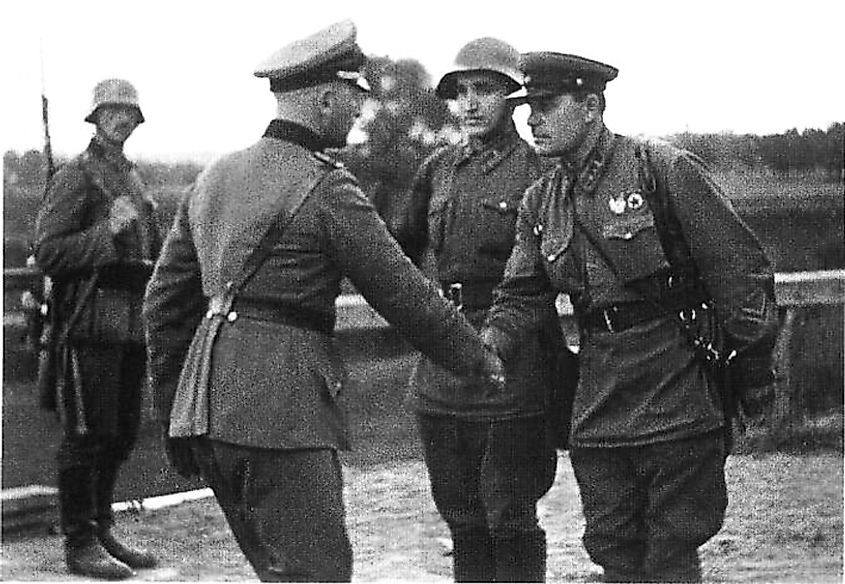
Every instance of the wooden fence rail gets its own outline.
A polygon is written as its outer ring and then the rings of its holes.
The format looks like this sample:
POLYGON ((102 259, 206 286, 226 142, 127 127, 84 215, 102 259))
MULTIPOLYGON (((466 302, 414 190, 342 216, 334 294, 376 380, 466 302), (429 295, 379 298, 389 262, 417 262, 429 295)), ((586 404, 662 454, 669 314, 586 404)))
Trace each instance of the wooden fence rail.
MULTIPOLYGON (((802 398, 798 389, 802 385, 797 378, 800 371, 806 371, 806 362, 812 362, 820 355, 804 354, 813 350, 811 342, 806 350, 796 340, 808 326, 818 338, 825 339, 821 358, 837 362, 817 364, 835 372, 831 382, 841 386, 828 389, 841 394, 843 360, 842 353, 842 337, 845 320, 842 308, 845 303, 845 269, 823 271, 776 273, 776 299, 782 311, 782 323, 776 353, 778 379, 772 429, 780 436, 788 435, 807 415, 807 398, 802 398), (815 314, 809 323, 805 315, 826 309, 822 316, 815 314), (821 329, 825 329, 822 335, 817 332, 821 329)), ((4 327, 24 326, 25 320, 19 303, 20 292, 37 283, 42 274, 35 268, 6 268, 4 272, 4 327)), ((377 328, 388 325, 358 294, 345 294, 337 299, 338 319, 337 326, 339 330, 377 328)), ((558 305, 562 323, 566 330, 572 330, 574 325, 571 305, 564 301, 558 305)))

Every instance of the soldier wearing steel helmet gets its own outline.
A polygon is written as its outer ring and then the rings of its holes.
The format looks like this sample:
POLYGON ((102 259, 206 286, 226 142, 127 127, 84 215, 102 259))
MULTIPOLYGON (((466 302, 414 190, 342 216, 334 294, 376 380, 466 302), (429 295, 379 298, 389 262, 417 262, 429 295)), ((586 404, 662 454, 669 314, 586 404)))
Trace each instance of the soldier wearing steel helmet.
POLYGON ((519 215, 516 244, 483 334, 505 360, 548 308, 550 295, 560 292, 570 295, 580 333, 580 377, 574 397, 570 437, 570 458, 581 496, 586 523, 583 542, 592 560, 603 568, 606 582, 698 581, 702 577, 698 548, 721 529, 727 504, 725 465, 736 407, 752 419, 764 416, 772 382, 771 353, 778 328, 772 268, 757 239, 738 216, 701 159, 666 143, 616 135, 604 125, 605 87, 619 72, 612 66, 575 55, 539 51, 520 59, 526 87, 512 98, 527 102, 532 109, 528 120, 539 153, 559 163, 528 190, 519 215))
POLYGON ((52 180, 36 221, 36 260, 39 267, 52 278, 55 345, 56 382, 43 402, 57 411, 64 432, 57 456, 61 527, 64 533, 67 569, 72 573, 95 578, 122 579, 134 575, 133 568, 155 567, 156 559, 146 551, 134 549, 118 541, 112 533, 113 517, 111 508, 114 488, 120 467, 132 452, 139 426, 146 359, 141 311, 144 288, 161 245, 152 202, 147 196, 136 168, 123 154, 124 143, 144 119, 133 84, 121 79, 107 79, 95 85, 91 110, 84 120, 95 125, 95 134, 86 150, 61 168, 52 180))
MULTIPOLYGON (((541 581, 545 578, 546 536, 537 519, 536 504, 552 485, 556 464, 556 452, 546 433, 545 416, 552 375, 553 356, 562 341, 556 314, 550 307, 542 326, 525 338, 521 351, 507 361, 507 383, 504 391, 493 391, 471 380, 457 378, 426 358, 421 358, 412 374, 412 403, 416 413, 435 505, 451 531, 455 581, 541 581)), ((391 229, 406 252, 477 327, 481 325, 513 245, 517 212, 524 190, 540 176, 547 165, 517 133, 513 119, 513 104, 505 98, 521 86, 517 49, 498 39, 486 37, 471 41, 458 51, 453 68, 438 81, 436 95, 452 102, 464 139, 460 144, 441 147, 426 159, 417 173, 401 213, 391 229)))
POLYGON ((151 383, 156 413, 168 438, 168 456, 179 472, 201 474, 212 488, 242 551, 262 581, 349 581, 352 576, 352 551, 345 524, 342 471, 338 451, 350 447, 342 402, 347 374, 332 340, 336 302, 342 279, 348 277, 369 303, 413 345, 459 375, 501 378, 501 361, 482 344, 475 331, 406 258, 352 175, 324 151, 343 146, 369 87, 359 71, 366 60, 357 43, 354 23, 343 21, 284 47, 256 69, 256 76, 268 78, 277 103, 277 116, 254 145, 226 156, 205 170, 180 206, 148 289, 144 311, 148 328, 151 383), (245 281, 242 267, 264 240, 268 252, 245 281), (205 376, 196 383, 181 383, 182 373, 193 362, 205 376), (261 239, 278 220, 283 226, 271 241, 261 239))

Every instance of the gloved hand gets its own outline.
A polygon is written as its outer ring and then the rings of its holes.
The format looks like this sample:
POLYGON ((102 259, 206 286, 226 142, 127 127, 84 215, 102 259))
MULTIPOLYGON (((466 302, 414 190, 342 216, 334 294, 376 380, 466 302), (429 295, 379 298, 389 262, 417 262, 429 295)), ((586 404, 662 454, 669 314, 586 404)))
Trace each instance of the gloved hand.
POLYGON ((194 438, 173 438, 168 436, 167 428, 163 426, 163 438, 165 453, 169 463, 176 471, 181 476, 189 479, 195 477, 200 476, 200 469, 195 457, 193 449, 194 438))

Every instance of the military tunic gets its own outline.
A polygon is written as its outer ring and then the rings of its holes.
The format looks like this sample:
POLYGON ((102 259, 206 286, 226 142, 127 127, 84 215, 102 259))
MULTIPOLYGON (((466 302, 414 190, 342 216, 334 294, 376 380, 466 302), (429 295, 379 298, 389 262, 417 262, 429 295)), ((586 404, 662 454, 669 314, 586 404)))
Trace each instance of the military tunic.
POLYGON ((161 422, 168 422, 179 373, 198 321, 206 311, 208 299, 222 291, 275 217, 283 210, 291 184, 306 185, 320 179, 295 217, 290 221, 267 261, 241 290, 232 309, 237 316, 222 326, 214 349, 210 382, 209 437, 235 444, 266 448, 347 448, 347 428, 338 402, 347 374, 330 338, 341 281, 347 275, 368 302, 416 347, 458 373, 469 375, 480 370, 485 351, 472 328, 445 302, 405 256, 349 172, 312 154, 321 148, 319 140, 303 128, 275 120, 258 144, 220 160, 205 171, 180 207, 148 289, 145 307, 156 413, 161 422), (293 321, 293 313, 307 316, 308 326, 293 321))
MULTIPOLYGON (((151 265, 161 246, 152 200, 145 195, 143 185, 136 169, 120 152, 108 148, 94 137, 86 151, 61 168, 53 179, 38 215, 36 227, 36 262, 53 280, 53 309, 58 334, 80 300, 81 290, 94 273, 98 272, 96 288, 89 296, 89 304, 96 296, 103 300, 105 296, 121 309, 123 330, 118 332, 126 342, 115 345, 113 338, 99 338, 90 326, 93 315, 86 311, 70 335, 69 342, 87 353, 83 360, 88 362, 91 352, 98 354, 101 366, 92 365, 92 375, 82 375, 68 380, 83 385, 77 389, 83 394, 87 420, 94 432, 115 435, 125 432, 121 427, 122 392, 131 391, 138 393, 143 382, 144 357, 141 312, 144 289, 149 272, 144 263, 151 265), (115 236, 110 231, 108 222, 112 201, 121 196, 130 198, 140 215, 130 228, 115 236), (103 373, 102 368, 114 369, 119 379, 121 362, 137 361, 138 376, 128 384, 103 373), (134 356, 123 356, 129 350, 134 356)), ((69 428, 75 425, 76 408, 71 407, 65 419, 69 428)))
MULTIPOLYGON (((435 504, 450 529, 453 545, 454 576, 459 580, 535 580, 545 572, 545 534, 538 521, 536 504, 553 484, 557 455, 547 435, 545 413, 554 377, 555 356, 563 341, 556 312, 550 304, 542 322, 526 339, 518 353, 506 361, 506 388, 493 390, 470 380, 457 378, 423 356, 413 371, 411 403, 417 412, 419 431, 435 504)), ((393 230, 405 250, 449 296, 455 285, 461 288, 453 297, 476 328, 481 326, 492 301, 492 291, 501 278, 514 241, 517 212, 524 191, 549 166, 517 133, 510 118, 486 136, 436 150, 421 166, 410 189, 408 213, 393 230)))
MULTIPOLYGON (((660 273, 668 267, 649 206, 641 192, 636 141, 604 130, 596 146, 603 165, 593 192, 570 188, 571 182, 589 180, 584 160, 574 162, 569 174, 565 164, 549 173, 529 189, 521 212, 516 245, 488 323, 505 333, 506 345, 515 346, 553 290, 570 294, 579 321, 600 313, 603 309, 644 300, 630 284, 660 273)), ((582 328, 580 354, 580 384, 575 397, 571 434, 572 446, 631 446, 689 437, 724 426, 724 417, 718 392, 683 335, 675 314, 658 314, 653 318, 618 332, 582 328)), ((734 212, 729 202, 695 158, 667 145, 652 144, 656 160, 666 174, 669 196, 694 258, 740 353, 776 329, 776 312, 764 291, 774 285, 771 267, 756 239, 734 212)))
POLYGON ((140 423, 146 359, 141 312, 145 284, 161 244, 152 201, 144 193, 144 188, 135 166, 119 150, 106 146, 95 136, 86 151, 62 167, 54 177, 38 215, 36 229, 36 263, 52 279, 52 317, 58 385, 49 387, 50 395, 42 396, 42 404, 57 408, 64 432, 57 455, 61 522, 64 532, 75 541, 96 529, 107 529, 113 521, 111 508, 113 491, 120 466, 127 460, 135 444, 140 423), (109 215, 115 198, 128 197, 139 216, 127 229, 114 236, 109 229, 109 215), (77 308, 80 316, 68 335, 62 334, 77 308))
POLYGON ((765 379, 765 356, 777 327, 772 269, 757 240, 739 218, 697 158, 665 144, 648 144, 613 134, 603 127, 580 149, 580 158, 565 160, 528 190, 519 215, 516 244, 488 320, 504 354, 516 348, 548 302, 549 290, 570 294, 580 328, 579 382, 574 398, 570 437, 571 459, 587 520, 583 540, 591 559, 603 567, 606 581, 695 581, 701 577, 697 548, 720 530, 728 500, 723 469, 726 455, 725 413, 718 386, 682 329, 678 309, 688 315, 702 301, 674 279, 681 275, 664 251, 649 198, 648 175, 658 179, 709 296, 716 305, 721 326, 738 355, 730 368, 746 374, 737 377, 765 379), (650 151, 654 168, 647 172, 642 151, 650 151))
MULTIPOLYGON (((442 147, 432 154, 417 172, 408 197, 406 210, 391 230, 406 252, 448 296, 451 285, 460 285, 459 300, 470 322, 480 328, 491 302, 493 290, 500 281, 514 241, 517 211, 525 189, 549 167, 517 133, 510 122, 482 143, 478 139, 459 145, 442 147)), ((425 359, 418 364, 412 379, 414 408, 423 413, 456 415, 467 418, 503 418, 542 414, 545 410, 546 389, 550 381, 549 357, 561 341, 555 312, 550 308, 545 315, 545 324, 522 348, 518 357, 507 363, 507 385, 505 390, 486 388, 471 380, 456 378, 425 359)))
POLYGON ((350 447, 342 400, 347 371, 331 339, 341 280, 347 276, 371 305, 415 346, 459 374, 471 375, 482 370, 486 350, 473 330, 406 258, 349 171, 323 154, 322 139, 303 126, 275 119, 257 144, 224 157, 204 171, 179 208, 147 291, 145 311, 150 351, 150 372, 156 415, 174 436, 184 435, 172 413, 181 369, 199 321, 211 301, 233 286, 245 262, 274 221, 283 216, 289 218, 266 259, 240 289, 213 342, 207 388, 207 428, 194 442, 194 454, 202 475, 211 486, 244 553, 262 580, 346 581, 352 577, 352 552, 345 525, 342 476, 337 450, 350 447), (292 205, 308 193, 295 215, 292 205))

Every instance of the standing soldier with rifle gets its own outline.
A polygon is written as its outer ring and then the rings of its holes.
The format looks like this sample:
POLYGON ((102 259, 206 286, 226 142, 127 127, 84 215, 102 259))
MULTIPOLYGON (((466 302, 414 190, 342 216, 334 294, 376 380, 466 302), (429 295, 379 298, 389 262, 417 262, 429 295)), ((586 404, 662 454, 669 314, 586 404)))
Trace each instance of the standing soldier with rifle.
POLYGON ((96 132, 87 149, 57 172, 48 189, 37 219, 35 256, 37 264, 52 281, 52 359, 55 382, 47 389, 52 395, 44 403, 55 405, 64 433, 57 456, 60 509, 68 571, 93 578, 122 579, 134 576, 133 568, 155 567, 157 561, 150 554, 124 546, 112 534, 113 516, 111 510, 113 491, 120 466, 129 458, 139 427, 146 357, 140 312, 144 290, 161 243, 151 201, 146 197, 136 168, 123 154, 124 143, 143 119, 134 86, 122 79, 106 79, 95 86, 91 112, 84 120, 96 125, 96 132))

